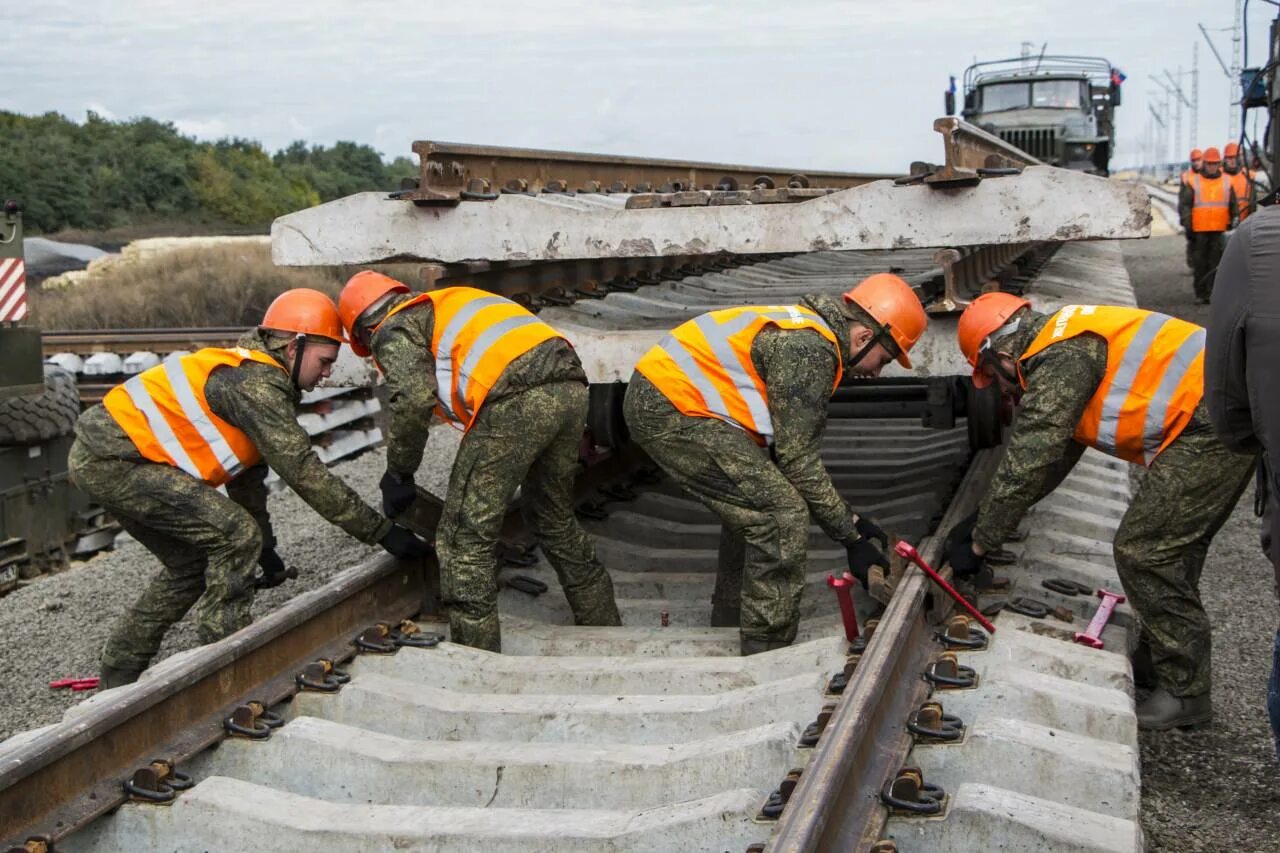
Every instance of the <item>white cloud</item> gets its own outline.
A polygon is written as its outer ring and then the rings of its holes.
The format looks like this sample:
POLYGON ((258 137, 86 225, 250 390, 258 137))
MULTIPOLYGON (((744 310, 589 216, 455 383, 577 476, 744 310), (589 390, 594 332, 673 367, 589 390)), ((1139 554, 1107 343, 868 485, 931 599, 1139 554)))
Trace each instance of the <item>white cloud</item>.
POLYGON ((176 119, 172 122, 182 134, 195 137, 204 140, 212 140, 232 135, 245 135, 230 130, 226 122, 221 118, 199 119, 176 119))

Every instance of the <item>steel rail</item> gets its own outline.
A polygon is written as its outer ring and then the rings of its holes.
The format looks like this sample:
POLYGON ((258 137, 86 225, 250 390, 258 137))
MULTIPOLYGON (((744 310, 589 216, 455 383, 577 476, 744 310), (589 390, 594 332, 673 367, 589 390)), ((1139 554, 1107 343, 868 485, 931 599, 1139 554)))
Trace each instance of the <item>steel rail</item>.
POLYGON ((206 346, 226 346, 233 343, 247 331, 247 327, 201 327, 197 328, 158 328, 91 330, 42 330, 42 347, 46 357, 53 354, 67 352, 77 353, 118 352, 123 348, 133 350, 177 349, 206 346))
POLYGON ((749 190, 756 186, 806 188, 847 188, 896 176, 892 174, 816 171, 731 164, 478 145, 422 140, 413 143, 413 150, 420 160, 420 175, 414 187, 407 187, 396 197, 421 203, 455 204, 468 199, 484 199, 498 192, 640 192, 697 189, 749 190))
POLYGON ((316 659, 345 660, 353 655, 352 638, 377 621, 396 624, 421 610, 434 564, 421 568, 379 556, 348 570, 321 588, 298 596, 277 610, 223 641, 204 647, 172 665, 165 665, 117 698, 84 711, 72 726, 60 725, 38 735, 8 754, 0 765, 0 847, 21 846, 29 836, 43 835, 55 842, 126 801, 121 781, 160 755, 178 764, 225 737, 223 721, 250 697, 270 706, 297 693, 294 675, 316 659))
MULTIPOLYGON (((767 849, 772 853, 868 849, 879 840, 889 813, 878 798, 883 785, 899 771, 913 743, 905 724, 908 715, 928 696, 928 685, 921 677, 927 663, 941 650, 931 637, 932 621, 940 621, 950 610, 950 600, 930 595, 930 581, 914 566, 908 568, 846 687, 837 708, 798 783, 767 849)), ((998 449, 976 453, 935 534, 918 549, 928 563, 941 564, 943 533, 975 509, 1002 455, 998 449)))

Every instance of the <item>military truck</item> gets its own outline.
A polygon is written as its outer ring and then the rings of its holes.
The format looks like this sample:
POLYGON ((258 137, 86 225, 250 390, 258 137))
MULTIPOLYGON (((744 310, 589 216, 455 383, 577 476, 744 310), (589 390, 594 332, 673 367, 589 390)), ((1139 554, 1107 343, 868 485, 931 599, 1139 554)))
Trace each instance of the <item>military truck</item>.
MULTIPOLYGON (((962 118, 1048 164, 1107 176, 1114 137, 1114 109, 1120 105, 1122 75, 1108 60, 1098 57, 1056 55, 977 62, 964 71, 962 118)), ((946 92, 946 114, 955 114, 954 91, 946 92)))
POLYGON ((19 580, 65 567, 69 556, 97 534, 110 531, 102 510, 94 507, 68 482, 67 463, 74 424, 79 413, 79 396, 74 375, 56 366, 43 364, 40 329, 23 324, 27 311, 21 204, 6 200, 0 213, 0 595, 17 586, 19 580))

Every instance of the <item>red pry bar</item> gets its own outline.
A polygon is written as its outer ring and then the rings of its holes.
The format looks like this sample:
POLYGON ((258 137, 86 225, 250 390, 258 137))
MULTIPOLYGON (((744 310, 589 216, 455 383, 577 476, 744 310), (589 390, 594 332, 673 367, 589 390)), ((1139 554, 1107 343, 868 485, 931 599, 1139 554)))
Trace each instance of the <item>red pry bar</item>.
POLYGON ((48 686, 52 689, 61 689, 68 688, 74 692, 81 692, 98 688, 100 683, 99 677, 68 677, 49 682, 48 686))
POLYGON ((958 604, 965 610, 989 632, 993 634, 996 630, 995 626, 933 569, 922 558, 915 547, 904 541, 900 540, 895 544, 895 552, 900 556, 911 561, 917 566, 936 584, 940 587, 958 604))
POLYGON ((830 573, 826 581, 828 586, 835 590, 839 604, 847 640, 851 643, 859 638, 859 630, 852 595, 852 589, 856 580, 849 572, 845 572, 842 577, 838 579, 830 573))
POLYGON ((1126 596, 1101 589, 1097 589, 1095 594, 1102 600, 1090 623, 1084 632, 1075 632, 1074 641, 1081 644, 1087 645, 1095 649, 1102 649, 1104 645, 1101 635, 1117 605, 1126 601, 1126 596))

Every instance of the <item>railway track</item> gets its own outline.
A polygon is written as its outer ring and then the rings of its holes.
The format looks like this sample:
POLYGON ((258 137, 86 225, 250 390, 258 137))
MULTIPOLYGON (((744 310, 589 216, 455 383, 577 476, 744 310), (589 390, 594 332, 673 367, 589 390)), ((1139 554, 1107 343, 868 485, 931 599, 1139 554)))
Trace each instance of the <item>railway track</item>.
MULTIPOLYGON (((512 525, 501 580, 504 656, 442 643, 436 569, 378 559, 353 568, 227 640, 161 662, 137 685, 90 698, 59 724, 0 744, 0 839, 29 849, 139 849, 832 850, 1138 850, 1136 730, 1126 650, 1133 619, 1121 607, 1097 653, 1068 642, 1093 609, 1089 588, 1117 586, 1106 548, 1128 495, 1127 475, 1116 463, 1089 453, 1060 489, 1036 508, 1022 539, 1002 555, 1011 582, 969 592, 999 619, 991 637, 956 619, 917 570, 900 565, 858 602, 867 632, 857 646, 846 642, 826 577, 843 569, 844 555, 813 530, 801 631, 795 646, 749 658, 736 658, 737 630, 708 627, 719 534, 713 516, 653 475, 610 435, 613 448, 580 477, 584 513, 615 580, 624 628, 574 628, 554 578, 512 525)), ((945 160, 890 183, 865 174, 789 174, 749 168, 419 143, 422 178, 394 195, 403 205, 363 196, 277 221, 272 247, 279 263, 353 262, 391 255, 432 261, 422 283, 478 282, 524 301, 579 342, 594 382, 625 379, 631 351, 654 333, 710 308, 844 290, 859 274, 899 270, 938 315, 916 363, 924 378, 843 387, 831 405, 823 458, 848 499, 939 562, 941 533, 973 510, 999 458, 991 412, 953 380, 962 371, 951 340, 955 308, 990 283, 1029 293, 1043 310, 1076 301, 1133 301, 1115 246, 1070 244, 1053 256, 1042 246, 1084 237, 1137 236, 1148 220, 1145 195, 1050 170, 955 119, 942 119, 945 160), (834 246, 899 251, 824 251, 834 246)), ((222 329, 196 333, 66 336, 58 357, 102 362, 114 379, 175 348, 221 343, 222 329)))
MULTIPOLYGON (((843 570, 844 554, 813 530, 801 632, 796 646, 748 658, 737 658, 737 629, 708 628, 719 528, 703 507, 622 457, 598 467, 588 521, 616 586, 624 628, 574 628, 553 575, 541 561, 502 570, 503 656, 420 639, 445 630, 437 615, 432 572, 382 559, 363 564, 226 640, 162 662, 138 685, 88 699, 56 727, 19 736, 0 747, 0 839, 15 845, 42 835, 60 850, 208 849, 693 850, 935 850, 1138 849, 1136 734, 1125 649, 1131 619, 1122 606, 1100 653, 1068 642, 1093 610, 1091 597, 1042 588, 1051 577, 1085 587, 1116 586, 1107 547, 1127 494, 1127 475, 1115 463, 1090 453, 1056 495, 1040 503, 1022 542, 1009 546, 1011 588, 974 592, 983 607, 1005 603, 992 636, 957 622, 915 569, 903 569, 887 609, 859 594, 861 617, 880 620, 865 647, 849 648, 826 576, 843 570), (962 720, 963 735, 944 744, 908 730, 938 727, 930 701, 962 720), (374 626, 415 618, 422 634, 387 635, 374 626), (155 758, 169 759, 194 785, 168 774, 155 758)), ((938 563, 941 531, 973 510, 1000 451, 971 452, 966 423, 938 431, 907 421, 852 417, 834 403, 823 456, 843 494, 938 563)), ((935 285, 939 270, 928 253, 826 253, 780 259, 546 309, 548 320, 593 328, 661 328, 712 306, 842 290, 856 273, 895 266, 923 290, 935 285)), ((1031 295, 1042 307, 1082 300, 1132 301, 1115 247, 1072 243, 1038 268, 1019 267, 1031 295)), ((949 320, 941 318, 920 367, 951 374, 949 320)))

